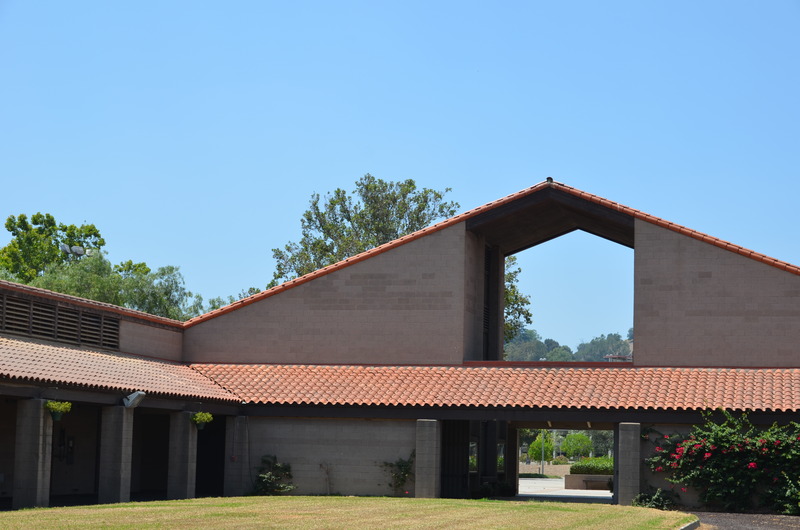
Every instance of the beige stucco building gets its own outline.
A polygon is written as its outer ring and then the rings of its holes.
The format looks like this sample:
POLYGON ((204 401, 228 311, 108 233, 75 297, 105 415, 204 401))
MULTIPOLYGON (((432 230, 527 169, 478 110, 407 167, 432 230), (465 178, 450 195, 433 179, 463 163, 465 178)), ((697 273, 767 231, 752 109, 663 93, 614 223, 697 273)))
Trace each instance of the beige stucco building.
POLYGON ((14 507, 47 506, 54 498, 98 502, 248 493, 262 454, 272 454, 292 465, 297 494, 389 495, 393 492, 383 463, 415 456, 416 474, 408 495, 466 497, 485 486, 516 485, 517 430, 523 426, 614 429, 617 460, 615 502, 626 503, 643 487, 641 425, 690 425, 708 408, 754 411, 751 420, 789 420, 800 408, 800 395, 785 389, 800 386, 800 359, 794 349, 800 342, 800 268, 550 180, 185 323, 6 282, 0 284, 0 500, 14 507), (579 229, 634 249, 634 323, 637 347, 631 363, 507 363, 502 360, 502 294, 504 257, 579 229), (55 423, 42 407, 47 400, 71 400, 74 410, 55 423), (211 411, 216 419, 199 432, 189 419, 192 412, 211 411), (469 443, 478 445, 478 472, 469 472, 469 443), (123 400, 137 391, 145 394, 138 404, 123 400), (498 446, 506 455, 504 467, 497 470, 498 446))

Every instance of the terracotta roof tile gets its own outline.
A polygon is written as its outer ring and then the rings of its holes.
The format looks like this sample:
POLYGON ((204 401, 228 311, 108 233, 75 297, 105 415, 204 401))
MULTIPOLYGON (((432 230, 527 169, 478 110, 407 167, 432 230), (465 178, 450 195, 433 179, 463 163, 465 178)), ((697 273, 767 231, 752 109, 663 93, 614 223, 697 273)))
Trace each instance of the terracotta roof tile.
POLYGON ((219 387, 202 374, 185 365, 148 359, 130 355, 89 350, 33 340, 12 338, 0 336, 0 378, 23 382, 69 385, 102 390, 116 390, 127 393, 138 390, 153 394, 184 398, 232 401, 241 401, 238 397, 219 387))
POLYGON ((732 410, 800 411, 800 369, 746 369, 634 367, 546 367, 399 366, 289 365, 250 365, 194 364, 192 367, 248 402, 264 404, 313 405, 346 405, 490 407, 697 410, 722 407, 732 410))
POLYGON ((183 326, 189 327, 232 311, 343 268, 427 235, 454 225, 508 203, 548 188, 556 189, 645 221, 761 262, 800 276, 800 267, 770 257, 668 221, 641 211, 577 189, 559 182, 545 181, 500 199, 490 202, 418 231, 305 275, 205 314, 186 321, 183 326))

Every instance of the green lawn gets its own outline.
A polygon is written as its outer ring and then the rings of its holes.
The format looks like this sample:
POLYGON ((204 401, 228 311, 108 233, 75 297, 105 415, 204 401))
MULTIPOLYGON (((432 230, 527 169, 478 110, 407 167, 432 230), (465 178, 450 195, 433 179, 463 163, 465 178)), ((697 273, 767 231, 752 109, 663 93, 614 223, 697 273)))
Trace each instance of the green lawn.
POLYGON ((477 500, 286 496, 282 497, 247 497, 213 498, 57 508, 42 508, 0 513, 0 528, 66 528, 70 527, 137 528, 157 527, 180 528, 212 527, 217 528, 444 528, 520 528, 525 527, 554 528, 676 529, 694 520, 694 516, 680 512, 667 512, 643 508, 594 504, 477 500))

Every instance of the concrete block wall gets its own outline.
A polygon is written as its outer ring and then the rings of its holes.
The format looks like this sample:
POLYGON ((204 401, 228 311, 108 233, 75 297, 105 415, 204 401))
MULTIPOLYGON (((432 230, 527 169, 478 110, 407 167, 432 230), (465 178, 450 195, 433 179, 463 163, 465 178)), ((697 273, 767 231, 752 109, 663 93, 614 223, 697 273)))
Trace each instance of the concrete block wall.
POLYGON ((638 365, 760 367, 798 367, 800 363, 797 347, 800 341, 800 277, 746 257, 637 219, 635 227, 634 363, 638 365))
POLYGON ((124 352, 173 361, 180 361, 182 352, 182 330, 178 328, 172 328, 139 322, 134 322, 126 320, 120 320, 120 350, 124 352))
POLYGON ((436 420, 421 419, 416 421, 416 446, 415 479, 416 497, 427 498, 437 498, 441 496, 441 422, 436 420))
POLYGON ((676 497, 676 501, 682 506, 688 508, 698 508, 703 506, 698 491, 687 487, 685 492, 681 489, 683 485, 667 482, 665 473, 654 473, 646 463, 647 459, 655 455, 655 449, 659 444, 659 436, 663 435, 674 436, 686 436, 691 430, 691 425, 685 424, 642 424, 644 432, 648 434, 647 438, 642 438, 640 444, 641 466, 640 470, 641 476, 641 491, 648 492, 654 489, 661 489, 676 497))
MULTIPOLYGON (((382 462, 394 462, 400 458, 408 459, 416 447, 416 422, 411 420, 308 419, 304 418, 292 418, 280 419, 249 417, 249 475, 254 478, 262 456, 266 454, 275 455, 280 463, 290 463, 293 475, 293 484, 298 487, 291 493, 301 495, 323 495, 330 494, 353 495, 392 495, 391 478, 382 462)), ((407 485, 410 497, 415 495, 414 484, 407 485)))
POLYGON ((130 500, 131 482, 132 448, 132 441, 134 409, 117 406, 110 406, 102 408, 99 464, 98 503, 105 503, 126 502, 130 500))
POLYGON ((616 504, 625 505, 631 505, 632 501, 641 492, 641 469, 642 463, 641 452, 641 427, 639 423, 621 423, 615 426, 615 436, 614 455, 615 463, 614 486, 614 500, 616 504))
POLYGON ((465 250, 464 301, 464 360, 483 360, 483 316, 484 294, 485 238, 467 231, 465 239, 465 250))
POLYGON ((44 409, 45 399, 22 399, 17 402, 17 415, 14 453, 15 461, 12 505, 14 509, 33 507, 44 507, 49 506, 52 436, 52 418, 44 409))
POLYGON ((192 362, 333 363, 401 364, 430 363, 460 363, 464 357, 465 316, 465 231, 462 223, 424 237, 234 311, 186 329, 184 339, 184 360, 192 362))
POLYGON ((182 411, 170 413, 169 434, 169 445, 168 476, 167 495, 168 499, 180 499, 193 498, 195 494, 197 456, 197 428, 191 420, 192 412, 182 411))

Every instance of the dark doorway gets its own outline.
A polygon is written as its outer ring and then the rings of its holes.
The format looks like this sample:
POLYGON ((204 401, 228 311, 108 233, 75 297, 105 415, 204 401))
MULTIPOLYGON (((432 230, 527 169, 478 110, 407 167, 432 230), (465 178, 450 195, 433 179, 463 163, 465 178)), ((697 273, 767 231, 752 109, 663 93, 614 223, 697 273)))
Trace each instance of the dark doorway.
POLYGON ((218 417, 213 421, 206 424, 202 430, 198 430, 197 447, 196 487, 195 496, 200 497, 223 496, 224 488, 225 446, 225 431, 226 423, 224 417, 218 417))
POLYGON ((442 422, 441 467, 441 495, 445 498, 466 498, 470 497, 469 486, 469 470, 470 421, 446 420, 442 422))
POLYGON ((163 500, 167 498, 169 443, 169 431, 170 417, 167 413, 136 409, 134 421, 133 436, 132 466, 131 485, 131 501, 158 500, 163 500))

